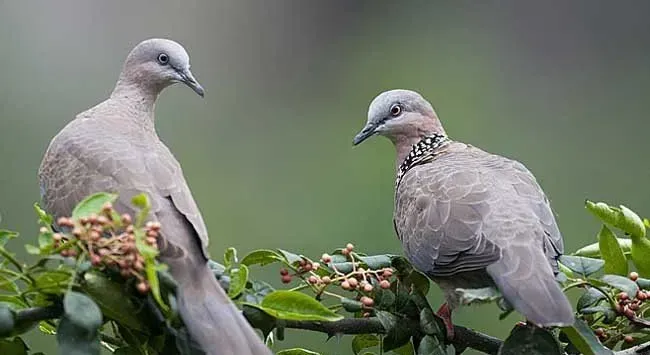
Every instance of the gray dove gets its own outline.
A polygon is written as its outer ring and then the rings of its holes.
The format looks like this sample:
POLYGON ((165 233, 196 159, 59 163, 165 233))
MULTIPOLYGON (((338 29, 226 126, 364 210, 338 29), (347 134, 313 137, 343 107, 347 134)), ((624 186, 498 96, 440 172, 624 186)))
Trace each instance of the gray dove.
POLYGON ((563 241, 547 198, 530 171, 521 163, 448 138, 432 106, 417 92, 406 90, 392 90, 379 94, 369 105, 367 124, 352 142, 356 145, 376 134, 389 138, 396 147, 397 176, 395 194, 394 225, 406 256, 412 264, 438 284, 443 291, 446 302, 439 312, 451 329, 451 311, 459 305, 460 297, 456 289, 496 287, 510 304, 531 322, 540 326, 567 326, 574 322, 572 307, 556 281, 555 276, 558 272, 558 259, 563 252, 563 241))
POLYGON ((191 73, 188 53, 179 43, 165 39, 149 39, 138 44, 127 57, 115 88, 108 99, 79 114, 54 137, 45 154, 38 172, 43 203, 47 211, 56 217, 69 216, 77 203, 89 194, 103 191, 119 193, 119 198, 114 205, 120 213, 136 213, 130 202, 134 195, 145 192, 153 205, 148 220, 161 222, 160 259, 170 267, 170 272, 179 285, 179 313, 192 338, 209 355, 252 354, 272 354, 224 292, 208 267, 208 234, 200 212, 187 185, 179 163, 155 132, 154 105, 158 96, 164 88, 179 82, 186 84, 200 96, 204 96, 204 90, 191 73))

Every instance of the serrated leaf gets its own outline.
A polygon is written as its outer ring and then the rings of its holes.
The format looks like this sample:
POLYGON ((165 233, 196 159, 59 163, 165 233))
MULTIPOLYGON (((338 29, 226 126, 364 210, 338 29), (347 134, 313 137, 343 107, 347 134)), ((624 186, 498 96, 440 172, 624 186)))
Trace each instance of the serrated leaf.
POLYGON ((252 307, 258 308, 272 316, 279 319, 292 320, 335 321, 344 318, 337 314, 320 303, 313 298, 303 293, 296 291, 278 290, 272 292, 265 297, 259 305, 246 303, 252 307))
POLYGON ((601 279, 601 281, 623 292, 625 292, 631 297, 635 297, 639 288, 636 282, 633 281, 626 277, 621 276, 617 275, 604 275, 601 279))
POLYGON ((373 347, 378 346, 380 341, 379 337, 373 334, 361 334, 355 336, 352 340, 352 349, 355 355, 358 355, 362 350, 373 347))
POLYGON ((256 250, 248 254, 241 260, 241 264, 249 266, 259 264, 260 266, 264 266, 278 261, 282 261, 284 257, 277 252, 273 250, 267 249, 259 249, 261 250, 256 250))
POLYGON ((444 345, 436 336, 427 335, 422 338, 417 350, 417 355, 447 355, 446 349, 444 345))
POLYGON ((605 225, 603 225, 598 235, 599 247, 602 260, 605 262, 604 271, 606 274, 627 275, 628 271, 628 265, 627 260, 613 232, 605 225))
POLYGON ((19 234, 16 232, 11 231, 3 229, 0 229, 0 247, 4 246, 9 240, 16 238, 19 234))
POLYGON ((576 319, 573 325, 574 326, 562 328, 562 332, 567 336, 572 345, 576 347, 583 355, 613 355, 612 351, 601 344, 589 326, 580 319, 576 319))
POLYGON ((516 326, 500 347, 498 355, 519 355, 523 354, 532 355, 562 355, 563 353, 559 343, 550 331, 545 329, 534 326, 516 326))
POLYGON ((588 276, 600 270, 604 267, 605 262, 603 260, 577 256, 563 255, 559 258, 559 262, 574 272, 586 276, 588 276))
POLYGON ((238 296, 245 288, 248 281, 248 276, 249 272, 246 265, 241 264, 238 268, 232 270, 230 274, 231 279, 228 290, 228 296, 232 299, 238 296))
POLYGON ((282 350, 276 353, 276 355, 320 355, 320 353, 319 353, 301 348, 291 348, 293 349, 288 349, 282 350))
POLYGON ((90 333, 95 332, 102 325, 102 314, 98 305, 89 297, 81 293, 73 291, 70 291, 65 294, 63 302, 65 316, 72 324, 85 330, 90 333))
POLYGON ((235 248, 230 247, 229 246, 224 253, 224 264, 226 268, 227 269, 228 269, 234 266, 237 262, 237 253, 235 248))
POLYGON ((458 296, 459 296, 461 304, 468 305, 474 303, 486 303, 493 302, 497 300, 503 296, 500 293, 496 288, 492 287, 484 287, 486 288, 471 289, 457 288, 455 291, 458 296))
POLYGON ((72 217, 75 221, 83 217, 87 217, 93 214, 99 214, 101 211, 104 204, 108 202, 113 203, 118 198, 117 194, 99 192, 91 195, 85 198, 75 206, 72 213, 72 217))
POLYGON ((131 329, 147 333, 148 329, 143 322, 144 315, 142 307, 133 301, 124 284, 111 280, 104 275, 98 272, 88 272, 83 275, 84 278, 83 289, 98 305, 105 316, 122 324, 131 329))
POLYGON ((606 296, 596 288, 590 287, 586 291, 579 299, 577 303, 576 308, 579 312, 582 312, 584 308, 589 307, 594 305, 601 300, 606 298, 606 296))

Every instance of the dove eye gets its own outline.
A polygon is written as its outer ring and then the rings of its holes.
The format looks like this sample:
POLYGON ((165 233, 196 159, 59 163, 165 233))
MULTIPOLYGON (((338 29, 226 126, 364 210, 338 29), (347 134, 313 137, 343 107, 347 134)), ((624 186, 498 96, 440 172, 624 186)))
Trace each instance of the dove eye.
POLYGON ((158 56, 157 60, 161 65, 165 65, 168 64, 169 60, 168 54, 162 53, 158 56))
POLYGON ((398 104, 394 104, 396 105, 391 106, 390 111, 391 116, 395 117, 399 115, 402 111, 402 107, 398 104))

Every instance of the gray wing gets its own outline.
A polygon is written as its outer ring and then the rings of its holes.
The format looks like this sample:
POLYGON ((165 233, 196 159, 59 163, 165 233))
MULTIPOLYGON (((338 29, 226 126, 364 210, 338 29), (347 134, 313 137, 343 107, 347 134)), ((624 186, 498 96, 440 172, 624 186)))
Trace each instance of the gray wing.
POLYGON ((521 163, 471 147, 446 153, 431 163, 416 167, 407 173, 400 184, 396 196, 395 225, 406 252, 416 265, 432 276, 444 277, 463 272, 483 269, 501 258, 503 248, 514 243, 530 244, 535 243, 544 250, 549 262, 556 269, 557 259, 563 250, 562 238, 545 195, 530 172, 521 163), (541 230, 541 236, 534 233, 521 235, 517 230, 541 230))
POLYGON ((70 214, 75 205, 85 196, 100 191, 115 192, 121 194, 116 204, 119 211, 133 213, 134 209, 130 201, 132 196, 142 192, 148 195, 152 205, 151 218, 153 219, 162 212, 165 207, 173 206, 186 221, 191 224, 198 240, 189 241, 184 238, 175 238, 173 233, 166 240, 187 250, 198 247, 206 258, 208 241, 207 230, 198 208, 186 183, 181 169, 177 161, 163 144, 157 140, 147 141, 128 136, 127 130, 134 128, 110 125, 111 120, 93 120, 92 124, 79 120, 73 121, 54 138, 43 159, 39 172, 39 181, 46 210, 58 217, 70 214))

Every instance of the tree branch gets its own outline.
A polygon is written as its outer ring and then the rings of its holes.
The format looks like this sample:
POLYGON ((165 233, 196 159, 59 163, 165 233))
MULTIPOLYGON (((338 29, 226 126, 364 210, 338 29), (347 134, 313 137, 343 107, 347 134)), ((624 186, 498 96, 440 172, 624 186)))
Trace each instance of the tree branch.
MULTIPOLYGON (((325 333, 331 336, 338 334, 346 334, 350 335, 357 334, 382 334, 387 333, 378 318, 373 317, 371 318, 349 318, 334 322, 304 321, 284 321, 285 328, 307 330, 325 333)), ((451 343, 459 350, 470 348, 489 354, 497 354, 499 348, 502 343, 500 339, 484 334, 475 331, 468 328, 456 325, 454 328, 455 335, 451 343)))

